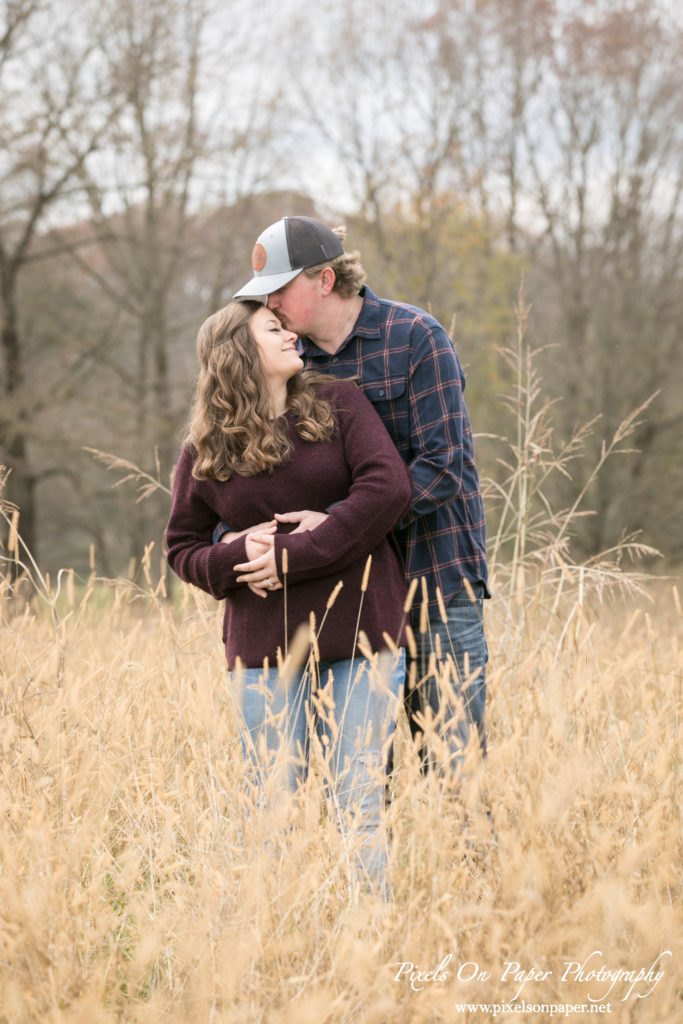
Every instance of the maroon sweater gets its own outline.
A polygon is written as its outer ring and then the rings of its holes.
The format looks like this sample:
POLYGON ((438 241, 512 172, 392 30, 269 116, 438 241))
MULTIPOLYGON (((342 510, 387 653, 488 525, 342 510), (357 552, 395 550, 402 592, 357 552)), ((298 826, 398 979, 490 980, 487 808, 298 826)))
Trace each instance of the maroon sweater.
POLYGON ((362 392, 349 382, 331 381, 320 386, 320 392, 335 408, 339 428, 328 442, 304 442, 296 432, 294 415, 285 414, 294 451, 284 464, 267 473, 221 481, 197 481, 190 475, 196 452, 189 444, 182 449, 174 480, 171 515, 166 532, 169 564, 180 578, 226 601, 223 633, 229 669, 238 656, 246 667, 261 667, 265 656, 275 665, 278 648, 284 652, 284 590, 271 591, 265 599, 254 595, 244 583, 237 583, 234 566, 247 561, 244 536, 230 543, 212 544, 212 532, 219 520, 226 521, 235 532, 273 518, 273 514, 304 509, 324 511, 334 505, 327 519, 314 530, 294 534, 292 524, 281 525, 274 539, 279 578, 283 582, 282 551, 288 552, 287 597, 288 641, 313 610, 320 628, 331 592, 340 580, 344 583, 318 638, 321 661, 353 658, 362 582, 368 554, 373 556, 367 591, 363 594, 360 624, 375 651, 384 647, 383 632, 402 644, 405 590, 402 560, 390 531, 410 506, 412 488, 409 473, 374 408, 362 392))

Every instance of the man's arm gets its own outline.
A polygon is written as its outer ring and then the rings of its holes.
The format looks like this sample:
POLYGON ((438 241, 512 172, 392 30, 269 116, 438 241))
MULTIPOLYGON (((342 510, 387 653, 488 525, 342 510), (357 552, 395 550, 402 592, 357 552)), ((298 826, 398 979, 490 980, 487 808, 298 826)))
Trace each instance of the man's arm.
MULTIPOLYGON (((301 510, 284 513, 276 513, 273 522, 284 523, 297 523, 296 528, 291 532, 295 533, 312 530, 322 523, 335 505, 331 505, 325 512, 309 510, 301 510)), ((229 543, 242 536, 269 528, 273 523, 263 523, 239 532, 233 531, 227 523, 220 521, 213 531, 212 538, 213 543, 229 543)))
POLYGON ((443 328, 434 321, 418 321, 413 328, 409 382, 410 446, 414 455, 408 466, 413 483, 413 493, 410 510, 399 525, 404 528, 417 518, 428 514, 462 493, 463 452, 466 439, 470 432, 469 421, 463 398, 464 374, 450 339, 443 328))
POLYGON ((230 543, 242 537, 246 537, 250 534, 270 529, 277 526, 275 519, 252 526, 240 531, 233 531, 227 523, 219 521, 212 534, 212 543, 230 543))

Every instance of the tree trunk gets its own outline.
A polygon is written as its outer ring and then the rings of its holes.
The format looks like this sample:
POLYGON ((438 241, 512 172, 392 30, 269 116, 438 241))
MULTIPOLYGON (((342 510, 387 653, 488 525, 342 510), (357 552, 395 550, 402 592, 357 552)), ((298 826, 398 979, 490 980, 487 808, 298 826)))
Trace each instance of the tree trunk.
POLYGON ((37 558, 36 541, 35 483, 29 460, 28 441, 25 425, 25 414, 17 405, 24 382, 24 373, 17 320, 15 288, 16 284, 15 276, 7 274, 3 283, 2 296, 3 313, 2 336, 2 349, 4 368, 4 386, 5 410, 9 409, 9 413, 0 420, 2 453, 0 457, 10 471, 5 497, 19 508, 20 514, 19 528, 21 537, 33 556, 37 558))

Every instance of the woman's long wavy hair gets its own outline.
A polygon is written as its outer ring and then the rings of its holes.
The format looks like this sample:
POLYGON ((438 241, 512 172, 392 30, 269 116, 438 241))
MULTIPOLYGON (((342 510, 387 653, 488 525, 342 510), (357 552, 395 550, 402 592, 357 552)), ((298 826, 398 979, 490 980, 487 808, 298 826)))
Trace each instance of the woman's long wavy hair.
MULTIPOLYGON (((269 471, 286 461, 292 449, 283 420, 271 417, 267 382, 250 325, 251 318, 262 306, 254 301, 234 301, 207 319, 198 331, 197 346, 200 367, 189 425, 189 438, 197 453, 192 475, 197 479, 227 480, 234 475, 250 476, 269 471)), ((287 385, 287 410, 297 417, 297 432, 306 441, 330 440, 337 426, 331 404, 318 396, 314 384, 330 380, 321 374, 305 372, 291 377, 287 385)))

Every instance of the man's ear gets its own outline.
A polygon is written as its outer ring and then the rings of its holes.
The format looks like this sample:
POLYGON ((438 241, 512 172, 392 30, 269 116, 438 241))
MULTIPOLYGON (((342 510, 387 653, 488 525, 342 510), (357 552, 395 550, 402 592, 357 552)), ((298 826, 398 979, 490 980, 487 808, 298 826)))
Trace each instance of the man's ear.
POLYGON ((330 294, 333 289, 335 283, 336 277, 335 271, 330 267, 325 267, 321 272, 320 278, 322 294, 326 295, 330 294))

